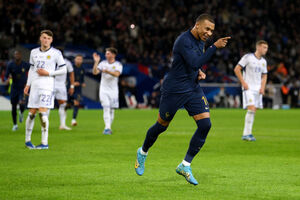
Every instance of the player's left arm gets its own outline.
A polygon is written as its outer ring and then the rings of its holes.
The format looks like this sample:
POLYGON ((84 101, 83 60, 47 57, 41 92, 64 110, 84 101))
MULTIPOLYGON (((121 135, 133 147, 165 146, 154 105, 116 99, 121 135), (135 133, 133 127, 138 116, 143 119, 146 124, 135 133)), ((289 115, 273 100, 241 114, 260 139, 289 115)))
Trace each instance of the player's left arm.
POLYGON ((53 76, 53 77, 58 75, 62 75, 67 73, 67 69, 66 64, 62 55, 60 51, 59 54, 58 53, 56 63, 58 67, 58 69, 53 71, 48 72, 47 70, 40 68, 37 70, 37 73, 41 76, 53 76))
POLYGON ((118 62, 117 61, 116 68, 114 71, 110 71, 105 69, 102 70, 103 73, 107 73, 115 77, 119 77, 121 75, 123 68, 122 64, 118 62))
POLYGON ((111 71, 104 69, 103 68, 102 72, 105 73, 109 74, 115 77, 119 77, 121 73, 120 71, 111 71))
POLYGON ((265 92, 265 88, 267 80, 267 74, 265 73, 266 74, 262 74, 261 84, 260 93, 261 94, 263 94, 264 96, 265 92))

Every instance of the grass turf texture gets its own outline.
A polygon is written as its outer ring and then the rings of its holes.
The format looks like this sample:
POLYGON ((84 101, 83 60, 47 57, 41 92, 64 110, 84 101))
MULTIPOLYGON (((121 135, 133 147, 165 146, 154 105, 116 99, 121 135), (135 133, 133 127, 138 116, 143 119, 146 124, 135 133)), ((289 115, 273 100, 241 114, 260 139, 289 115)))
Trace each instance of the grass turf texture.
MULTIPOLYGON (((184 110, 178 111, 168 130, 160 136, 155 144, 151 149, 147 158, 145 174, 140 177, 135 174, 134 166, 137 148, 142 145, 147 129, 156 121, 158 110, 116 110, 116 118, 113 127, 113 136, 102 135, 103 126, 102 111, 98 110, 79 110, 78 125, 71 132, 58 130, 59 122, 57 110, 50 112, 49 150, 30 150, 24 148, 24 123, 19 124, 19 130, 15 132, 11 131, 12 126, 10 112, 0 111, 0 139, 1 143, 0 152, 0 200, 13 199, 45 199, 151 199, 283 199, 300 199, 300 110, 263 110, 257 112, 254 124, 254 134, 257 139, 256 142, 241 141, 245 110, 211 109, 212 128, 205 145, 192 163, 193 174, 200 184, 196 186, 188 184, 185 179, 175 173, 175 169, 184 157, 191 137, 197 126, 184 110)), ((41 137, 39 119, 37 116, 31 142, 38 145, 41 137)), ((71 118, 71 111, 68 111, 68 125, 71 118)))

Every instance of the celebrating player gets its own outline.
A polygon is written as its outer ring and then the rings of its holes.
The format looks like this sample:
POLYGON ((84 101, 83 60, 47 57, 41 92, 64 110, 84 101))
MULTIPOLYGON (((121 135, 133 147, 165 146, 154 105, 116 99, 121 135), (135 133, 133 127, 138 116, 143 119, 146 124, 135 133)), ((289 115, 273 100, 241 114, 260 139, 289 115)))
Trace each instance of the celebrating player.
POLYGON ((196 20, 194 27, 185 32, 182 33, 176 40, 173 47, 173 59, 170 71, 165 78, 162 87, 162 94, 159 107, 159 113, 157 121, 148 131, 142 147, 138 148, 137 153, 137 159, 135 165, 135 170, 138 175, 142 175, 144 172, 144 165, 149 149, 155 142, 160 133, 164 132, 173 118, 178 109, 184 107, 188 111, 189 115, 193 117, 198 127, 191 139, 189 147, 184 160, 180 163, 176 169, 177 173, 185 177, 188 182, 195 185, 198 184, 197 180, 193 177, 190 165, 193 159, 204 144, 208 133, 211 127, 210 115, 209 110, 209 106, 205 96, 198 82, 199 78, 206 78, 199 70, 203 64, 207 63, 211 57, 215 52, 217 48, 221 48, 225 47, 230 37, 221 38, 217 41, 205 51, 205 41, 211 37, 215 28, 215 24, 213 18, 207 14, 201 14, 196 20))
POLYGON ((27 77, 27 73, 29 69, 30 65, 22 60, 22 56, 20 51, 16 50, 14 53, 14 60, 7 65, 7 70, 5 76, 8 85, 10 81, 10 78, 12 78, 12 82, 10 95, 11 99, 12 111, 13 126, 12 131, 16 131, 18 129, 17 120, 17 105, 19 104, 20 111, 19 114, 19 122, 21 123, 23 120, 23 113, 25 109, 25 100, 24 93, 23 91, 26 84, 27 77))
MULTIPOLYGON (((71 122, 72 127, 77 125, 77 121, 76 120, 80 104, 82 94, 82 87, 84 87, 86 86, 84 82, 84 76, 85 72, 83 67, 82 66, 83 60, 83 56, 81 55, 76 55, 75 59, 74 60, 75 67, 74 68, 74 72, 75 80, 74 84, 75 88, 75 91, 73 95, 74 104, 73 113, 73 118, 71 122)), ((72 85, 71 86, 72 88, 72 85)))
POLYGON ((122 68, 123 68, 122 64, 115 59, 117 54, 117 49, 111 47, 106 49, 106 53, 105 54, 106 60, 100 62, 100 56, 96 53, 93 54, 94 62, 93 70, 93 74, 96 75, 102 72, 99 93, 100 102, 103 107, 103 117, 105 125, 105 130, 104 128, 103 134, 109 135, 112 134, 111 125, 113 121, 114 117, 114 109, 119 107, 119 101, 118 78, 122 72, 122 68))
MULTIPOLYGON (((66 108, 67 102, 66 104, 67 98, 67 87, 66 89, 67 74, 61 74, 63 75, 55 76, 55 85, 54 94, 56 99, 57 99, 59 106, 60 128, 59 126, 60 131, 61 130, 71 130, 71 128, 67 126, 66 125, 66 108)), ((72 64, 68 59, 64 58, 65 64, 66 62, 67 73, 69 73, 70 85, 69 94, 72 95, 73 95, 74 91, 74 74, 72 64)))
POLYGON ((255 53, 249 53, 244 55, 235 67, 234 71, 236 75, 241 83, 243 91, 243 108, 246 109, 247 107, 247 112, 245 117, 245 121, 242 139, 249 141, 254 141, 256 140, 252 133, 252 129, 256 110, 258 108, 263 108, 262 95, 264 95, 267 78, 267 63, 263 56, 265 56, 268 50, 268 46, 267 42, 263 40, 259 40, 256 44, 256 49, 255 53), (243 74, 241 72, 243 69, 243 74))
POLYGON ((40 40, 41 46, 38 48, 32 49, 30 55, 30 64, 31 66, 29 71, 28 78, 26 86, 24 90, 25 95, 29 95, 29 99, 28 103, 29 113, 26 122, 26 131, 25 144, 27 148, 34 149, 32 148, 41 149, 48 149, 48 126, 49 128, 48 109, 54 108, 54 99, 53 95, 54 85, 54 76, 59 75, 65 74, 67 70, 66 69, 65 62, 62 55, 60 51, 50 46, 53 40, 53 33, 49 30, 43 30, 40 34, 40 40), (42 139, 41 144, 35 147, 31 141, 31 137, 32 131, 34 124, 35 115, 38 110, 40 118, 42 129, 42 139))

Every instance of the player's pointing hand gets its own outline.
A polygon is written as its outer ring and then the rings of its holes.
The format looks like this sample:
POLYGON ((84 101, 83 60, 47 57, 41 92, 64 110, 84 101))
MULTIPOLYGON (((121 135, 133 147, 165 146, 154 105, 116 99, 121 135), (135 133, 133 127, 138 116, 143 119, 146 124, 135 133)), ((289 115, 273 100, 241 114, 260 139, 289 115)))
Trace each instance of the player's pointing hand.
POLYGON ((223 37, 225 38, 221 38, 217 40, 214 44, 217 48, 224 48, 227 44, 228 40, 232 38, 230 37, 223 37))

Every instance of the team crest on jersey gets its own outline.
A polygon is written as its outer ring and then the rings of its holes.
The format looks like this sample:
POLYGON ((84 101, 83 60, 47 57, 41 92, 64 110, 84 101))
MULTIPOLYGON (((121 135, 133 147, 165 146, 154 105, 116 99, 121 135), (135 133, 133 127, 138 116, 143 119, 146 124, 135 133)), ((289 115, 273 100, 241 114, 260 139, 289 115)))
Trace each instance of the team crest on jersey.
POLYGON ((48 61, 51 57, 49 54, 47 57, 48 61))
POLYGON ((261 64, 264 66, 262 67, 265 67, 265 63, 261 64))
POLYGON ((203 53, 205 53, 205 49, 203 47, 203 53))
POLYGON ((25 69, 23 67, 22 70, 23 74, 25 71, 25 69))
POLYGON ((114 67, 113 65, 112 69, 116 69, 115 65, 114 67))

